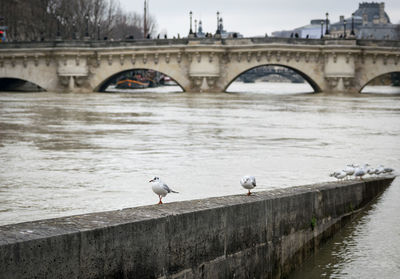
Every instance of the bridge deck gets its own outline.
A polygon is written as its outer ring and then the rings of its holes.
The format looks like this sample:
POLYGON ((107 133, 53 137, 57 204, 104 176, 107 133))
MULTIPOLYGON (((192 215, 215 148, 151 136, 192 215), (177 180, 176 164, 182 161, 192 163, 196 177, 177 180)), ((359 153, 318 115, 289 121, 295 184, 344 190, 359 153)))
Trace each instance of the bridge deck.
POLYGON ((238 45, 261 44, 278 44, 301 45, 310 45, 314 46, 319 45, 346 45, 367 46, 390 47, 400 47, 400 41, 386 40, 385 41, 379 40, 330 39, 311 39, 289 38, 283 38, 267 37, 265 38, 257 37, 251 38, 222 39, 212 38, 199 38, 167 39, 147 39, 116 41, 85 41, 81 40, 61 41, 46 41, 40 42, 36 41, 26 42, 8 42, 0 44, 0 49, 31 48, 62 48, 66 47, 93 48, 105 48, 137 46, 170 46, 197 44, 204 45, 238 45))

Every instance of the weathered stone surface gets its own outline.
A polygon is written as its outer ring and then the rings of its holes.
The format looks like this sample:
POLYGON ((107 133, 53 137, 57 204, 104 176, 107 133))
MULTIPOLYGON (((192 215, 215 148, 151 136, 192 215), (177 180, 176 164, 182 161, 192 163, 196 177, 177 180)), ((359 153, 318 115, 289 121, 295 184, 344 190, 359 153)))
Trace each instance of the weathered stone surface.
POLYGON ((336 232, 356 212, 376 197, 389 186, 394 177, 372 178, 363 181, 356 181, 316 184, 269 191, 258 192, 252 196, 238 195, 172 203, 126 209, 9 225, 0 227, 0 279, 23 278, 184 278, 278 278, 286 275, 297 266, 317 247, 336 232))

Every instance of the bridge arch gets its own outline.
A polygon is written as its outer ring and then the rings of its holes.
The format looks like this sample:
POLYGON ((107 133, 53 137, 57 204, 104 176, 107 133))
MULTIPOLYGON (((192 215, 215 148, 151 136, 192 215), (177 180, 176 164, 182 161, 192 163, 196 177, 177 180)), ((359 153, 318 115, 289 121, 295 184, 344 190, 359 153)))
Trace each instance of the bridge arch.
POLYGON ((261 63, 253 65, 246 67, 248 68, 238 67, 234 68, 228 72, 227 80, 228 82, 225 86, 223 91, 226 92, 229 86, 241 75, 253 69, 255 69, 264 66, 277 66, 290 69, 291 70, 298 74, 306 80, 313 89, 315 94, 316 93, 321 92, 321 88, 315 80, 316 80, 316 78, 312 78, 313 74, 313 73, 306 69, 305 70, 301 70, 297 67, 283 63, 261 63))
POLYGON ((26 67, 20 67, 17 62, 16 66, 9 65, 0 67, 0 78, 7 79, 14 79, 26 81, 36 85, 46 91, 55 91, 59 83, 59 79, 57 73, 57 68, 52 63, 49 67, 43 63, 40 64, 33 69, 29 65, 26 67))
POLYGON ((137 59, 136 63, 134 64, 127 61, 122 64, 114 61, 111 65, 105 61, 104 61, 96 68, 95 73, 91 78, 91 86, 95 92, 101 91, 106 83, 110 81, 114 77, 127 71, 134 70, 151 70, 156 71, 168 76, 172 79, 181 87, 183 91, 189 91, 187 90, 190 86, 190 80, 187 78, 186 69, 175 63, 167 63, 161 59, 157 64, 152 61, 148 61, 145 63, 141 60, 137 59))
POLYGON ((30 80, 23 79, 19 77, 4 77, 0 76, 0 92, 9 91, 18 91, 31 92, 35 92, 46 91, 46 89, 42 86, 30 80))
POLYGON ((373 81, 386 75, 397 73, 400 77, 400 69, 398 70, 390 71, 386 72, 382 72, 375 75, 371 75, 371 76, 367 78, 369 78, 369 80, 365 79, 364 78, 363 83, 361 87, 360 88, 359 93, 362 93, 366 86, 370 85, 373 81), (370 77, 372 76, 372 78, 370 77))
POLYGON ((175 79, 169 75, 165 73, 154 69, 149 67, 132 67, 134 68, 125 69, 114 73, 109 76, 105 79, 96 87, 95 86, 95 91, 100 92, 104 92, 110 83, 116 78, 121 75, 130 71, 137 70, 152 70, 160 73, 164 75, 168 76, 173 79, 182 90, 183 91, 185 91, 184 87, 175 79))

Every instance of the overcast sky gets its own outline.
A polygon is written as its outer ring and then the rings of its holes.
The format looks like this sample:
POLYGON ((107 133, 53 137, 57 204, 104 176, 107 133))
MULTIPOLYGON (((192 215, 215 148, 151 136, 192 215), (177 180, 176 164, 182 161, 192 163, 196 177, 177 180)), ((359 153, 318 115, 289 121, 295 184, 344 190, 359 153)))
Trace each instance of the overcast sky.
MULTIPOLYGON (((353 0, 335 0, 333 1, 313 0, 205 0, 148 0, 150 13, 156 18, 159 32, 166 30, 170 38, 178 33, 187 36, 189 29, 189 12, 193 11, 193 19, 201 19, 203 22, 203 28, 204 32, 215 32, 217 24, 216 21, 216 11, 219 11, 224 21, 224 30, 231 31, 239 32, 246 36, 263 36, 267 32, 269 36, 273 31, 291 29, 308 24, 311 19, 324 18, 326 12, 329 12, 330 18, 333 22, 338 21, 340 15, 344 15, 348 18, 357 9, 361 1, 353 0)), ((392 23, 400 23, 400 0, 387 0, 385 3, 385 10, 389 16, 392 23)), ((143 13, 143 8, 144 0, 120 0, 121 5, 125 10, 143 13)))

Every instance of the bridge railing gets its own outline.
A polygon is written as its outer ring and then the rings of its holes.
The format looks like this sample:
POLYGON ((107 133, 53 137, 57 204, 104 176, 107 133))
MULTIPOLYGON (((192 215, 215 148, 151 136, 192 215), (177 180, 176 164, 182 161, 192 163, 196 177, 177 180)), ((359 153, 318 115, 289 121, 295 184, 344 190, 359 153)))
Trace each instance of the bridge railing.
POLYGON ((5 42, 0 44, 0 49, 42 48, 63 48, 67 47, 72 48, 76 47, 81 48, 106 48, 119 47, 142 46, 151 46, 188 45, 192 43, 200 45, 211 45, 215 44, 224 45, 229 45, 233 44, 237 45, 260 44, 277 44, 300 45, 349 45, 366 46, 389 47, 400 47, 400 41, 388 40, 365 40, 343 39, 328 38, 318 39, 286 38, 270 37, 251 37, 247 38, 229 38, 225 39, 211 38, 197 38, 165 39, 145 39, 133 40, 113 41, 109 40, 105 41, 95 40, 88 41, 80 40, 56 41, 5 42))

